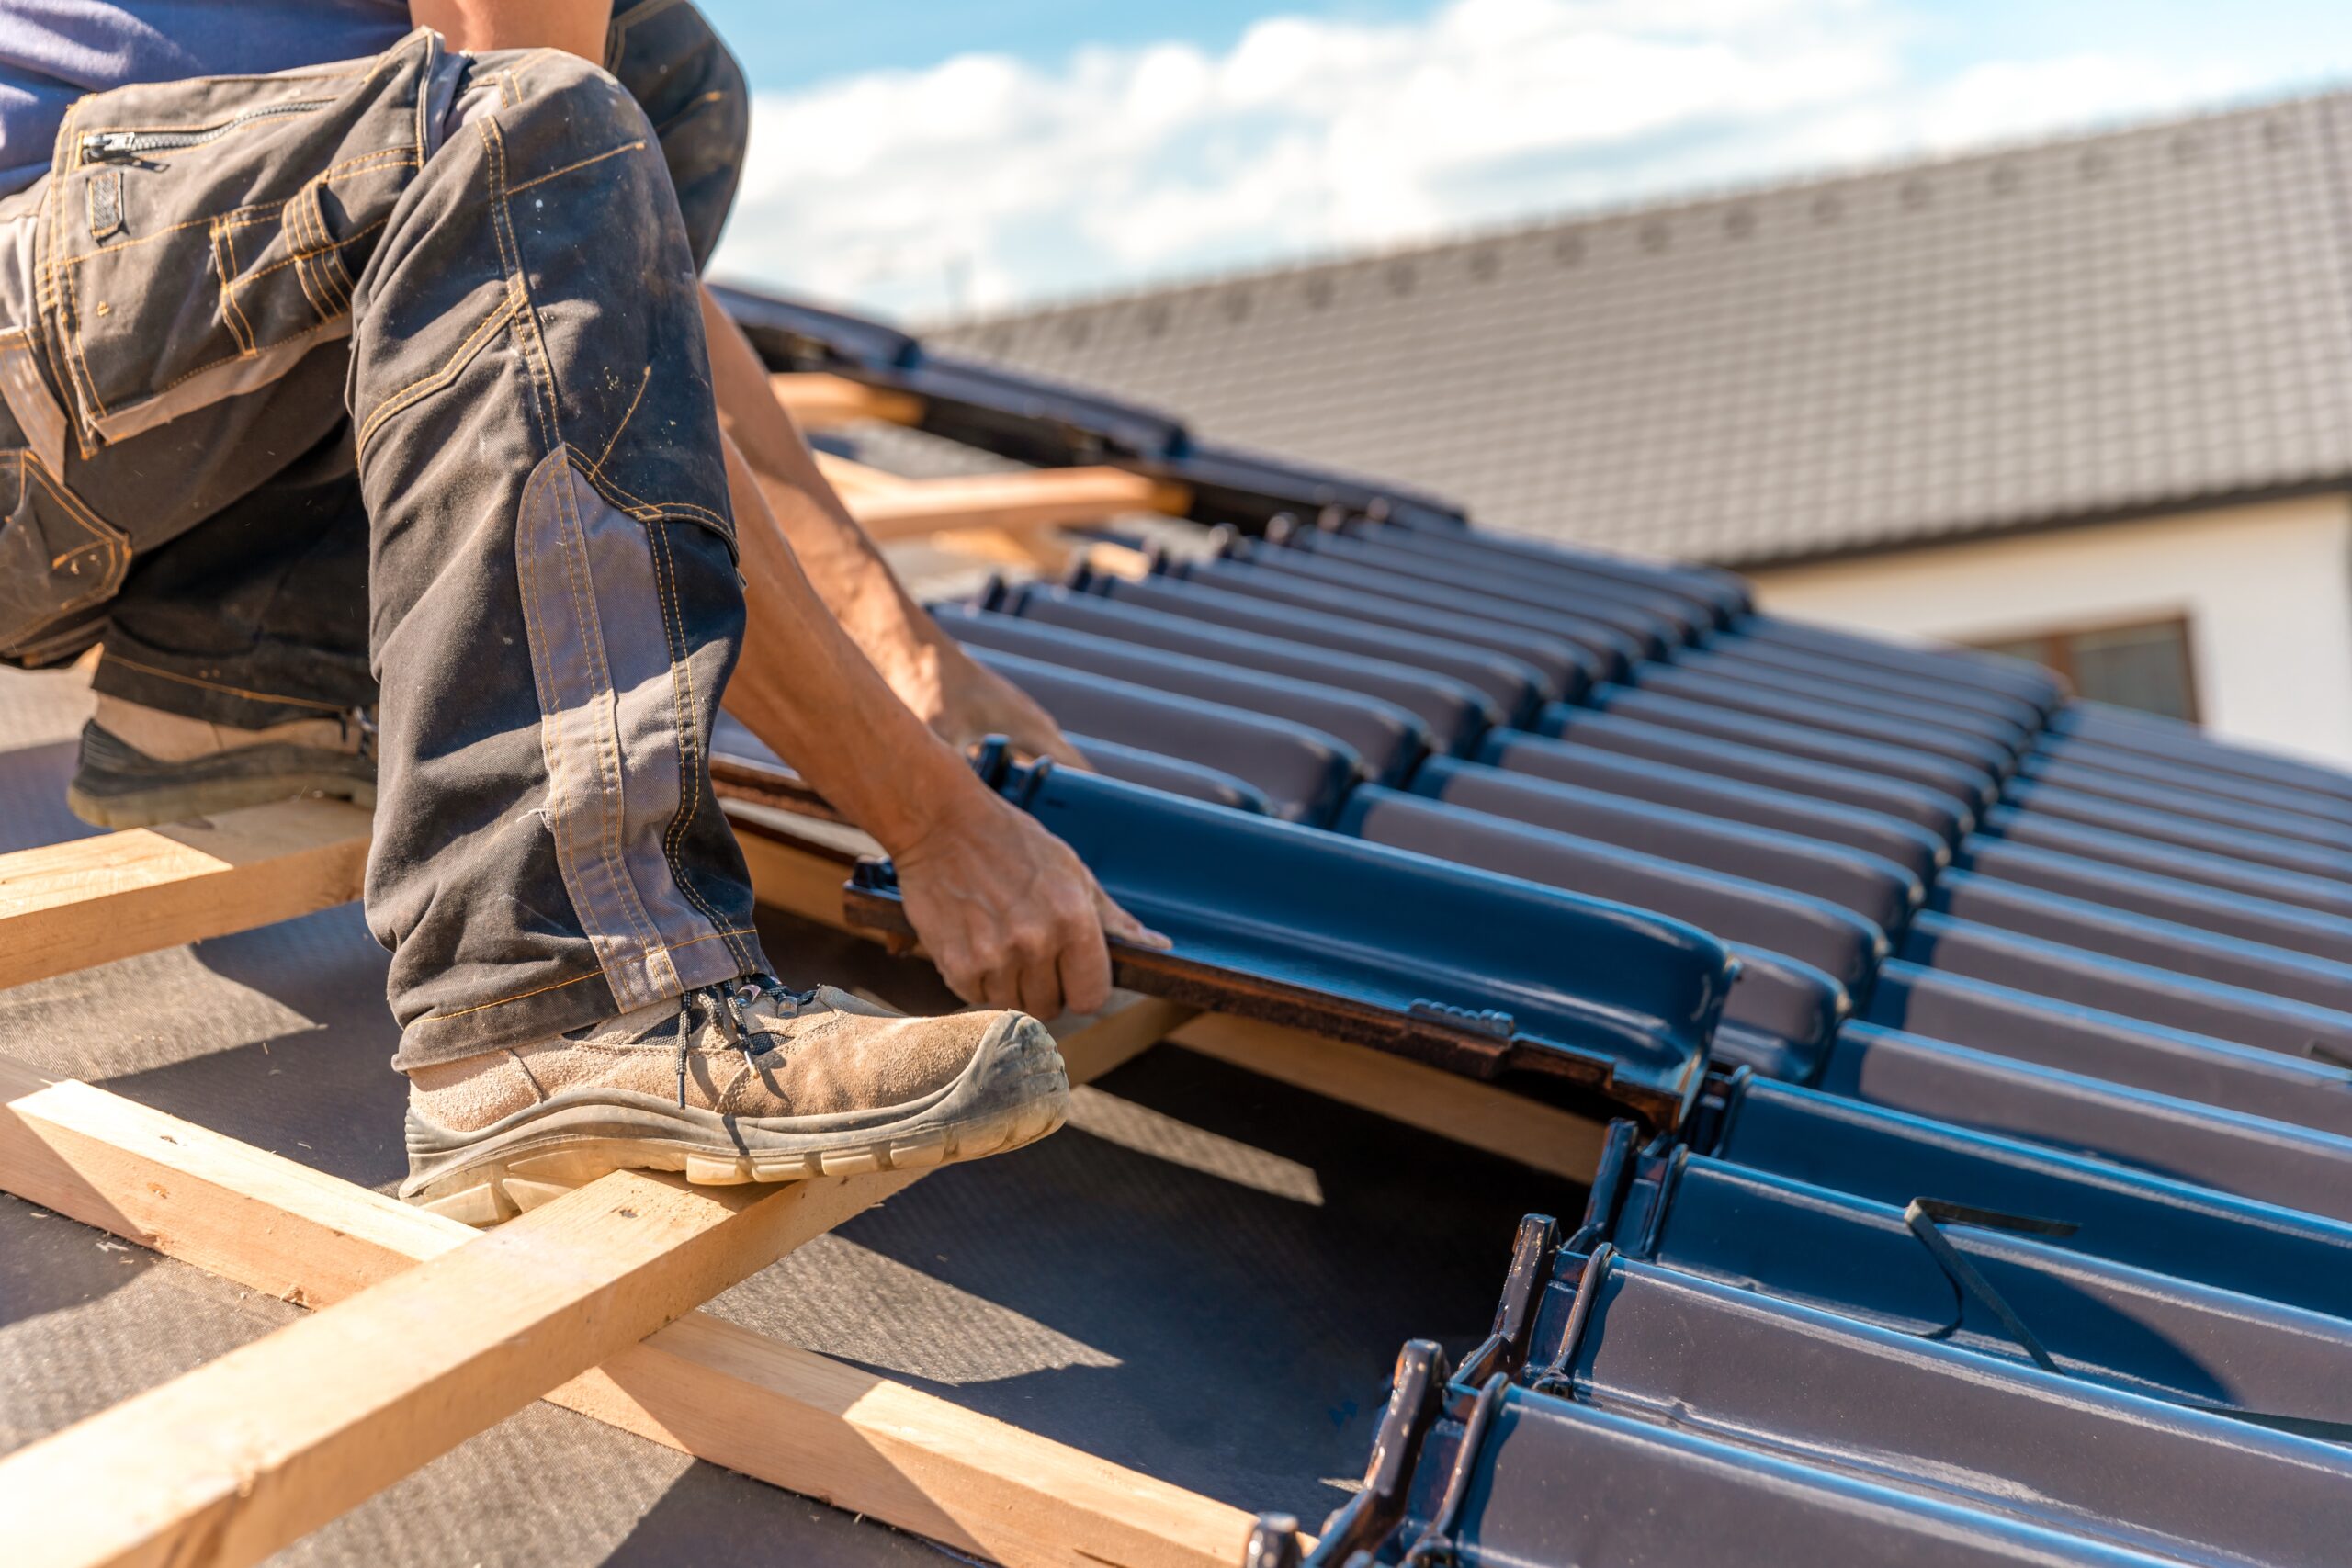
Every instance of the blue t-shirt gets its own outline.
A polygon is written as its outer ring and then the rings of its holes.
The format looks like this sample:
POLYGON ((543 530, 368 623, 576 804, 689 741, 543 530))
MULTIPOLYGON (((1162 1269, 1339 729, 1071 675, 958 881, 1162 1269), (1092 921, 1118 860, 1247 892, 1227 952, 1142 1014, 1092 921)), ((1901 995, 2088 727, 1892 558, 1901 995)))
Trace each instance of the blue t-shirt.
POLYGON ((372 55, 391 47, 413 28, 405 0, 0 0, 0 196, 22 189, 48 171, 55 136, 68 106, 86 93, 129 85, 205 75, 262 73, 372 55))

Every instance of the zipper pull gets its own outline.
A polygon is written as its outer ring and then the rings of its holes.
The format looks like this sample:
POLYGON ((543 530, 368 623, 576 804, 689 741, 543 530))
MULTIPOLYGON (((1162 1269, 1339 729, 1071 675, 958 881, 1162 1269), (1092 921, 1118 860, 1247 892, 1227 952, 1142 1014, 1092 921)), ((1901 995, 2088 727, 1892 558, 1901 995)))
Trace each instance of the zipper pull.
POLYGON ((82 140, 82 152, 85 159, 106 162, 128 159, 137 151, 140 140, 139 133, 125 131, 86 132, 82 140))

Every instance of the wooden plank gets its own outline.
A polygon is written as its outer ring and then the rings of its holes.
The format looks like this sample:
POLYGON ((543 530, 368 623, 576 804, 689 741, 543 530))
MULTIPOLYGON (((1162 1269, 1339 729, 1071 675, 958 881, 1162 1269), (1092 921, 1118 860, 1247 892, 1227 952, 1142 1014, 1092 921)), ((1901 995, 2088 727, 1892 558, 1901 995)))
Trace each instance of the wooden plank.
MULTIPOLYGON (((306 798, 226 813, 192 822, 110 833, 0 855, 0 988, 134 955, 288 919, 361 897, 372 813, 341 802, 306 798)), ((842 864, 820 874, 808 860, 766 856, 748 840, 745 850, 780 908, 823 904, 822 876, 831 875, 831 903, 837 906, 842 864)))
POLYGON ((747 861, 756 901, 837 929, 852 930, 843 912, 844 888, 854 855, 829 854, 794 844, 764 832, 744 829, 745 808, 739 805, 728 808, 738 828, 737 841, 747 861))
POLYGON ((1592 1180, 1605 1134, 1605 1124, 1408 1058, 1258 1020, 1205 1013, 1170 1032, 1168 1042, 1302 1089, 1582 1183, 1592 1180))
POLYGON ((194 940, 238 931, 347 901, 360 895, 370 829, 370 812, 342 802, 305 799, 224 813, 189 823, 118 832, 0 855, 0 987, 15 985, 194 940))
POLYGON ((871 494, 899 491, 913 482, 882 469, 819 449, 812 454, 822 476, 846 500, 854 495, 871 494))
MULTIPOLYGON (((0 1460, 0 1518, 8 1520, 16 1564, 246 1564, 259 1560, 649 1334, 863 1206, 842 1182, 761 1194, 757 1189, 695 1189, 627 1171, 608 1176, 353 1297, 0 1460)), ((865 1185, 891 1190, 904 1183, 881 1177, 865 1185)))
POLYGON ((1147 551, 1106 540, 1098 540, 1088 544, 1084 553, 1087 566, 1096 573, 1135 581, 1146 581, 1151 574, 1151 557, 1147 551))
POLYGON ((1148 512, 1182 514, 1190 503, 1184 488, 1111 467, 1083 467, 904 481, 899 489, 844 493, 843 502, 866 533, 878 542, 923 536, 945 528, 990 527, 1025 529, 1101 521, 1126 513, 1148 512))
POLYGON ((916 424, 922 418, 923 401, 912 394, 873 387, 836 374, 820 373, 774 373, 769 379, 775 397, 802 430, 821 430, 865 421, 877 421, 900 424, 916 424))
POLYGON ((1042 574, 1059 574, 1077 552, 1065 535, 1055 529, 984 528, 944 528, 925 536, 922 542, 933 548, 986 562, 1042 574))
POLYGON ((811 920, 879 942, 879 933, 850 923, 844 910, 844 886, 855 860, 865 854, 880 854, 880 847, 857 829, 737 801, 724 801, 724 806, 749 867, 756 901, 811 920))
MULTIPOLYGON (((1250 1521, 1241 1511, 696 1313, 549 1393, 551 1400, 665 1444, 1011 1565, 1134 1564, 1136 1568, 1204 1568, 1234 1562, 1250 1521)), ((333 1303, 474 1239, 468 1228, 79 1083, 47 1085, 22 1066, 0 1058, 0 1185, 51 1208, 305 1305, 333 1303)), ((799 1217, 765 1226, 757 1252, 831 1226, 910 1177, 812 1182, 762 1197, 760 1189, 684 1190, 658 1178, 631 1178, 693 1218, 708 1194, 719 1206, 778 1204, 799 1217)), ((1116 1008, 1058 1031, 1074 1078, 1091 1077, 1144 1048, 1187 1013, 1150 998, 1124 998, 1116 1008)), ((300 1463, 307 1483, 346 1494, 415 1450, 416 1425, 391 1427, 410 1442, 319 1472, 334 1433, 300 1463)), ((151 1495, 146 1472, 66 1466, 43 1472, 53 1497, 81 1495, 107 1478, 91 1512, 151 1495)), ((283 1529, 318 1497, 273 1483, 232 1517, 263 1506, 283 1529)), ((206 1544, 237 1543, 238 1552, 196 1559, 242 1562, 254 1528, 243 1522, 206 1544)), ((492 1237, 533 1235, 538 1210, 492 1237)), ((234 1399, 258 1397, 251 1382, 222 1382, 234 1399)), ((144 1417, 187 1416, 183 1404, 147 1407, 144 1417)), ((0 1517, 15 1494, 0 1466, 0 1517)), ((283 1452, 285 1431, 273 1425, 262 1438, 283 1452)), ((526 1255, 529 1269, 548 1265, 545 1248, 526 1255)), ((442 1314, 452 1298, 436 1294, 424 1306, 442 1314)))

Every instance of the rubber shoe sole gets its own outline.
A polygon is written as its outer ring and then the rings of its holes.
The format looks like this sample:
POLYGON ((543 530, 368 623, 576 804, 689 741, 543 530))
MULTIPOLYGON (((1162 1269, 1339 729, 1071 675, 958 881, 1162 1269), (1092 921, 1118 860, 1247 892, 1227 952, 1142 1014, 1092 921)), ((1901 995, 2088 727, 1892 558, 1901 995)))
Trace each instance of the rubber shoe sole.
POLYGON ((623 1090, 568 1091, 469 1134, 435 1127, 412 1113, 407 1120, 411 1176, 400 1190, 403 1201, 477 1227, 494 1225, 618 1169, 675 1171, 697 1186, 763 1183, 927 1168, 1015 1149, 1051 1134, 1066 1120, 1069 1094, 1066 1070, 1049 1032, 1033 1020, 1019 1016, 990 1032, 956 1080, 920 1100, 882 1110, 796 1118, 750 1118, 721 1115, 623 1090))
POLYGON ((67 805, 77 818, 94 826, 116 830, 159 826, 296 798, 322 797, 346 800, 370 809, 376 803, 375 783, 326 773, 260 778, 209 780, 110 795, 90 793, 77 780, 67 787, 67 805))
POLYGON ((77 772, 66 789, 69 807, 82 819, 98 827, 120 829, 153 826, 310 795, 341 798, 372 808, 376 796, 375 765, 369 760, 314 748, 276 742, 245 747, 177 763, 152 759, 91 722, 84 728, 77 772))

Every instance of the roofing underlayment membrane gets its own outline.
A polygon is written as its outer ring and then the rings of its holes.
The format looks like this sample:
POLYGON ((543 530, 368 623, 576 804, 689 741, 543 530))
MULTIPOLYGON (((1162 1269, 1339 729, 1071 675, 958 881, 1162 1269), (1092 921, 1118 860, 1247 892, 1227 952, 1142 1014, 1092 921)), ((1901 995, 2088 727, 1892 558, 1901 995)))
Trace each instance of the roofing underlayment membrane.
MULTIPOLYGON (((2225 744, 2191 727, 2076 700, 2040 668, 1966 650, 1889 643, 1759 613, 1735 576, 1483 531, 1436 497, 1194 439, 1178 418, 948 352, 859 319, 738 293, 729 301, 777 370, 823 370, 922 399, 917 430, 853 427, 825 443, 875 466, 1115 463, 1187 487, 1195 537, 1135 536, 1123 570, 976 586, 935 606, 948 632, 1057 715, 1097 773, 981 758, 984 778, 1075 846, 1116 898, 1177 942, 1168 966, 1276 1016, 1348 1019, 1361 1039, 1611 1122, 1588 1189, 1167 1045, 1100 1080, 1090 1112, 1033 1151, 949 1170, 720 1297, 715 1311, 1267 1516, 1249 1549, 1256 1562, 1655 1563, 2341 1563, 2352 1480, 2352 773, 2225 744)), ((0 1047, 379 1188, 401 1174, 380 955, 347 908, 0 993, 0 1047)), ((502 1426, 288 1551, 301 1562, 900 1560, 934 1549, 542 1406, 502 1426)), ((292 1311, 6 1199, 0 1224, 0 1446, 17 1446, 271 1327, 292 1311)), ((59 799, 85 698, 71 673, 14 676, 0 690, 0 848, 80 834, 59 799)), ((910 1008, 950 1004, 927 966, 781 917, 765 934, 791 980, 848 980, 910 1008)), ((720 754, 780 767, 742 731, 720 754)), ((866 868, 861 896, 888 904, 888 868, 866 868)))

